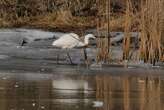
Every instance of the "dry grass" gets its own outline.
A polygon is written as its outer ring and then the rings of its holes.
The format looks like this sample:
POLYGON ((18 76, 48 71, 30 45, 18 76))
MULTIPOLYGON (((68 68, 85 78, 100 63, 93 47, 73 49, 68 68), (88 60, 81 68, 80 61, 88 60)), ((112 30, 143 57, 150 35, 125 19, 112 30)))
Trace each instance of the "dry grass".
POLYGON ((125 18, 124 30, 125 34, 123 44, 123 59, 129 59, 130 45, 130 41, 131 33, 130 35, 131 29, 132 19, 133 13, 133 9, 132 5, 131 0, 127 0, 126 3, 127 1, 126 5, 126 9, 125 18))
MULTIPOLYGON (((122 16, 118 17, 110 17, 110 20, 107 20, 106 7, 104 10, 100 5, 99 10, 100 10, 101 16, 98 21, 98 32, 103 30, 107 30, 109 25, 110 30, 122 30, 126 33, 125 34, 123 45, 123 59, 129 59, 129 53, 131 49, 130 46, 130 36, 131 38, 130 32, 134 31, 141 32, 140 37, 141 40, 140 45, 140 53, 139 55, 141 60, 155 64, 155 62, 156 62, 162 59, 163 61, 164 51, 164 37, 161 36, 164 34, 164 28, 163 30, 164 22, 164 13, 163 15, 164 9, 164 1, 162 0, 147 0, 143 1, 139 4, 140 10, 136 10, 132 3, 132 0, 126 0, 126 10, 124 14, 122 16), (118 18, 116 19, 111 19, 113 18, 118 18)), ((107 53, 110 48, 106 45, 107 39, 99 39, 98 42, 98 48, 100 49, 98 53, 98 59, 103 61, 110 57, 107 57, 108 53, 107 53)), ((102 1, 105 3, 107 2, 102 1)))
MULTIPOLYGON (((96 25, 91 22, 91 17, 82 17, 74 16, 73 17, 71 9, 72 11, 75 7, 76 11, 82 7, 76 7, 77 5, 79 6, 82 2, 78 0, 74 1, 75 2, 65 0, 59 1, 61 0, 56 1, 52 0, 45 1, 35 0, 25 0, 22 2, 21 0, 15 1, 17 0, 1 0, 0 3, 0 27, 28 27, 33 28, 54 29, 61 28, 61 30, 67 28, 65 29, 74 28, 81 28, 92 27, 96 25), (61 3, 63 5, 58 8, 58 1, 60 6, 61 3)), ((84 6, 90 6, 90 2, 84 0, 84 6)))
POLYGON ((94 27, 95 25, 95 21, 94 23, 93 17, 76 17, 71 15, 70 11, 59 11, 61 12, 48 13, 44 15, 41 15, 29 17, 20 17, 15 20, 12 20, 0 19, 0 27, 18 27, 35 28, 41 28, 47 30, 52 30, 67 31, 65 32, 73 30, 76 31, 83 30, 87 28, 94 27))
POLYGON ((163 0, 147 0, 144 2, 142 2, 141 13, 141 36, 140 51, 140 55, 141 59, 142 59, 146 62, 154 63, 159 60, 162 56, 162 47, 161 43, 162 37, 162 16, 161 16, 163 12, 162 10, 163 8, 163 0))
POLYGON ((11 24, 3 19, 0 19, 0 27, 9 27, 10 25, 11 24))
MULTIPOLYGON (((109 45, 108 47, 108 29, 110 29, 110 31, 124 31, 125 33, 125 35, 123 43, 123 59, 129 59, 130 46, 130 42, 131 32, 134 31, 138 30, 138 26, 139 16, 137 12, 134 15, 134 8, 131 0, 126 0, 126 8, 125 13, 119 14, 120 15, 115 15, 113 12, 112 13, 110 8, 110 12, 108 12, 106 10, 108 6, 104 5, 107 6, 103 9, 101 6, 103 5, 99 3, 100 4, 99 11, 100 16, 98 20, 98 24, 97 28, 98 32, 104 31, 104 29, 107 33, 105 37, 105 39, 98 39, 98 49, 99 49, 97 57, 98 59, 98 61, 110 61, 110 54, 109 50, 111 50, 110 47, 109 45), (108 21, 108 17, 107 19, 108 13, 110 16, 108 21)), ((106 3, 109 0, 106 0, 106 2, 104 0, 104 4, 108 4, 106 3)), ((101 2, 102 4, 102 1, 101 2)))
POLYGON ((88 28, 96 28, 96 20, 97 22, 97 28, 98 32, 106 30, 107 32, 104 39, 98 39, 98 52, 97 57, 98 61, 109 61, 110 57, 110 48, 109 31, 124 31, 125 35, 123 45, 123 59, 129 59, 129 52, 131 51, 130 44, 130 36, 131 38, 130 31, 136 31, 141 32, 140 40, 141 38, 140 47, 140 55, 139 53, 140 58, 146 62, 150 62, 152 63, 159 60, 164 60, 164 37, 161 36, 164 35, 164 0, 141 0, 142 2, 138 2, 139 10, 136 11, 135 7, 133 6, 134 0, 127 0, 124 3, 126 7, 124 9, 126 10, 120 11, 123 13, 116 13, 112 12, 112 8, 110 4, 111 1, 113 2, 114 0, 97 0, 97 7, 98 11, 97 16, 75 16, 72 14, 72 10, 78 10, 82 9, 86 5, 88 10, 90 5, 94 1, 88 0, 69 0, 71 1, 64 0, 60 2, 65 3, 62 8, 55 10, 55 6, 53 5, 55 1, 51 0, 46 1, 34 0, 24 0, 24 2, 16 2, 16 0, 0 0, 0 27, 23 27, 38 28, 54 30, 65 31, 82 31, 88 28))
POLYGON ((97 27, 97 31, 100 32, 101 30, 105 30, 106 31, 106 35, 103 37, 105 37, 104 39, 98 38, 97 43, 98 50, 97 57, 97 61, 100 62, 98 61, 103 61, 108 63, 110 59, 110 33, 109 33, 111 29, 110 28, 110 23, 111 15, 110 11, 111 13, 111 8, 109 4, 110 4, 111 1, 109 0, 99 0, 98 3, 99 7, 98 5, 99 13, 98 11, 97 27))

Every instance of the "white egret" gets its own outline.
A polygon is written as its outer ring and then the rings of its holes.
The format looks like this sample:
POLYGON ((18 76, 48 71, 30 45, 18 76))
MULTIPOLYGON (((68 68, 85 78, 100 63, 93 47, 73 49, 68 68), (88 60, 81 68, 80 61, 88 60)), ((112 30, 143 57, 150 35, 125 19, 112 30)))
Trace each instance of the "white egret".
MULTIPOLYGON (((74 33, 68 33, 70 34, 66 34, 62 36, 58 39, 53 42, 52 45, 52 46, 64 49, 68 50, 67 49, 78 48, 84 48, 88 46, 89 44, 89 40, 92 39, 90 38, 95 39, 95 36, 93 34, 89 34, 85 36, 84 41, 85 42, 80 41, 80 39, 78 35, 74 33)), ((72 64, 73 64, 70 56, 69 55, 68 51, 67 52, 67 56, 68 56, 71 63, 72 64)), ((84 49, 85 59, 86 61, 87 59, 87 55, 85 50, 84 49)))

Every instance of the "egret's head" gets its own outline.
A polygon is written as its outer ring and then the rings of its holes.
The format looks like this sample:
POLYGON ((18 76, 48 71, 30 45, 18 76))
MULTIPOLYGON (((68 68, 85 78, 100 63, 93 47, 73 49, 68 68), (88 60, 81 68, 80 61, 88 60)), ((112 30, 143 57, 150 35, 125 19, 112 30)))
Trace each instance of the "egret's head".
POLYGON ((84 37, 86 38, 91 39, 96 39, 96 37, 92 34, 88 34, 84 37))
POLYGON ((93 41, 97 38, 92 34, 87 34, 85 37, 85 44, 91 44, 89 43, 93 41))

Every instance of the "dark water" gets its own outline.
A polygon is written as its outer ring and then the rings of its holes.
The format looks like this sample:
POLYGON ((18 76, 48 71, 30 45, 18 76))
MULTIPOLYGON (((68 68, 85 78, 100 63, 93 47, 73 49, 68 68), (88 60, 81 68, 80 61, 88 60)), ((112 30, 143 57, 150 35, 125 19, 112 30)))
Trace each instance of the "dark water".
POLYGON ((8 72, 4 71, 0 72, 0 110, 163 110, 164 106, 164 79, 163 70, 150 70, 148 69, 144 70, 116 68, 111 68, 107 71, 89 70, 84 70, 84 68, 80 68, 74 67, 75 68, 68 67, 64 69, 57 66, 54 70, 49 73, 39 72, 30 72, 12 71, 8 72))
MULTIPOLYGON (((164 69, 160 68, 153 69, 153 70, 147 67, 143 69, 131 68, 127 69, 119 67, 106 67, 102 69, 98 67, 98 68, 87 69, 83 66, 68 66, 56 65, 56 59, 57 54, 60 54, 60 57, 65 60, 58 63, 71 63, 66 58, 63 51, 52 48, 49 47, 53 40, 52 41, 53 36, 58 37, 63 33, 48 33, 29 30, 30 31, 26 30, 3 30, 0 34, 0 103, 0 110, 164 110, 164 69), (28 44, 23 47, 19 47, 21 39, 25 38, 29 40, 28 44), (37 39, 41 39, 40 41, 37 39)), ((69 50, 73 61, 79 62, 84 58, 80 51, 81 50, 69 50)), ((95 57, 95 53, 92 49, 88 49, 88 57, 92 62, 92 57, 95 57)), ((119 59, 120 55, 120 48, 116 48, 116 55, 114 54, 112 55, 119 59)))

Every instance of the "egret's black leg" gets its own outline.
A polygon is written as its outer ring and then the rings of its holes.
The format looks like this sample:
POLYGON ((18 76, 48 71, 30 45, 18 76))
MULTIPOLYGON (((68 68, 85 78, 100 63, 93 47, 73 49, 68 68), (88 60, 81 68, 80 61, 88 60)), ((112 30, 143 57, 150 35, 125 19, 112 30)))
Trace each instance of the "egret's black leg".
POLYGON ((68 51, 67 52, 67 56, 69 59, 71 64, 73 64, 73 63, 68 51))
POLYGON ((152 62, 153 66, 156 66, 156 59, 154 58, 152 62))
POLYGON ((86 49, 84 47, 83 52, 84 50, 84 57, 85 63, 88 67, 88 59, 86 49))

